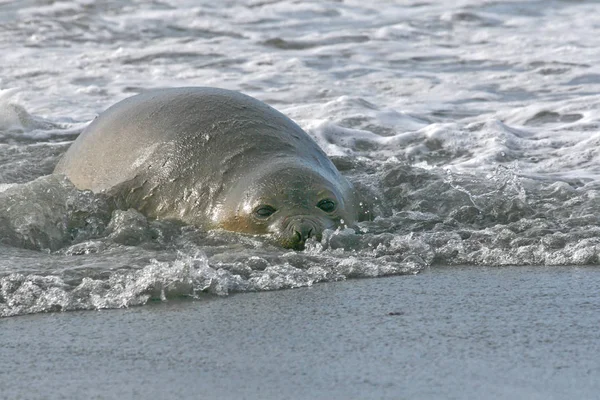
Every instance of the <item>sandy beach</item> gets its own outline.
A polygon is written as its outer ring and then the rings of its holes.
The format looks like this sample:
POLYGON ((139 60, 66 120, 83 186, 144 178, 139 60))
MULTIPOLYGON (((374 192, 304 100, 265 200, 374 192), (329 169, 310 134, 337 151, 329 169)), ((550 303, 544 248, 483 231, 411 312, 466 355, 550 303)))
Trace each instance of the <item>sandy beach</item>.
POLYGON ((598 326, 600 271, 597 267, 565 268, 514 267, 498 268, 464 267, 437 267, 419 275, 320 284, 308 288, 232 295, 227 298, 208 297, 198 301, 172 301, 122 310, 41 314, 1 319, 2 344, 0 358, 5 361, 0 377, 3 399, 138 398, 199 398, 205 396, 223 399, 466 399, 594 399, 600 390, 600 334, 598 326))

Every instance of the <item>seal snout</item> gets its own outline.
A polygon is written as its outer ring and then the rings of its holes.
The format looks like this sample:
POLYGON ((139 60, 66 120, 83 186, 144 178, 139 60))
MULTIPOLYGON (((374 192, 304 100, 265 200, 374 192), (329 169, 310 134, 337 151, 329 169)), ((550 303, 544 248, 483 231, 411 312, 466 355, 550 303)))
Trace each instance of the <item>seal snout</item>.
POLYGON ((313 231, 313 228, 308 226, 303 226, 299 227, 295 227, 294 229, 294 233, 296 237, 296 241, 299 243, 304 244, 305 241, 309 238, 310 238, 313 231))
POLYGON ((299 218, 291 221, 289 223, 284 230, 284 234, 282 238, 282 244, 284 247, 293 248, 299 250, 304 249, 305 241, 313 237, 319 239, 321 230, 317 222, 307 218, 299 218))

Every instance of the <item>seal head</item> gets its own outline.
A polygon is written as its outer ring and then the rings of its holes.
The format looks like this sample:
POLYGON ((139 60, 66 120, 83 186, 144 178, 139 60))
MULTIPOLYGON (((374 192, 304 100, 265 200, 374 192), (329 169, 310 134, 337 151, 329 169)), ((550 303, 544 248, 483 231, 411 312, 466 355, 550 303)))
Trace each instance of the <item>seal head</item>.
POLYGON ((312 168, 300 165, 296 166, 274 164, 270 166, 269 171, 261 171, 255 172, 232 188, 220 206, 215 210, 214 221, 224 229, 250 233, 271 234, 278 243, 287 248, 302 249, 309 238, 320 240, 323 230, 353 224, 356 220, 357 211, 354 207, 353 194, 349 186, 340 185, 338 181, 317 173, 312 168), (249 186, 246 182, 253 182, 249 186))

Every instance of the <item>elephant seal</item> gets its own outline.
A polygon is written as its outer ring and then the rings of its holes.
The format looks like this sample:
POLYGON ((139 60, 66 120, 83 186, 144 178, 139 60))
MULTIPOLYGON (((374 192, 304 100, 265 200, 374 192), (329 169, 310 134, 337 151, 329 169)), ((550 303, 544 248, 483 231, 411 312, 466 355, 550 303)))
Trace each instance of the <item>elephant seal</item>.
POLYGON ((54 174, 65 174, 78 189, 107 194, 116 198, 119 207, 134 208, 151 218, 174 219, 206 229, 221 228, 225 230, 253 234, 269 234, 285 248, 303 249, 305 241, 312 236, 319 240, 324 229, 353 224, 358 218, 359 204, 352 185, 343 177, 321 149, 296 123, 263 102, 238 92, 209 87, 187 87, 151 90, 124 100, 110 107, 92 122, 73 143, 55 168, 54 174))

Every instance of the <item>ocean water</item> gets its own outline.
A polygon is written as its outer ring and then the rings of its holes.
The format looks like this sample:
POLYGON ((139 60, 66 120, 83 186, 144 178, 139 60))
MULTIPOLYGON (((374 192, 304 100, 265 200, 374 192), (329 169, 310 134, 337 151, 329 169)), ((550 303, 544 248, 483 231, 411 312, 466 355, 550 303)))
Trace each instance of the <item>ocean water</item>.
POLYGON ((228 398, 400 398, 578 398, 596 398, 600 376, 598 333, 600 309, 600 214, 600 3, 594 0, 294 1, 290 0, 188 1, 0 0, 0 335, 2 358, 17 363, 0 374, 1 389, 23 377, 29 384, 5 393, 8 398, 68 398, 76 388, 95 398, 120 398, 153 393, 191 395, 195 387, 228 398), (264 101, 290 117, 308 132, 370 203, 375 218, 352 229, 327 230, 320 242, 310 241, 304 251, 282 250, 263 238, 216 231, 205 232, 172 222, 148 219, 134 210, 114 210, 104 196, 76 190, 65 177, 50 175, 62 154, 91 120, 114 103, 148 89, 177 86, 213 86, 240 91, 264 101), (191 353, 214 373, 212 386, 188 370, 151 381, 137 368, 172 367, 196 343, 191 353), (68 385, 80 361, 99 364, 104 374, 98 382, 88 374, 86 386, 68 385), (149 329, 163 345, 153 356, 141 341, 119 353, 122 340, 149 329), (162 320, 182 334, 203 325, 210 331, 242 335, 222 341, 196 333, 180 344, 162 320), (227 393, 239 365, 252 366, 253 387, 227 393), (256 304, 263 317, 281 301, 287 324, 253 316, 246 304, 256 304), (274 345, 269 357, 259 352, 278 334, 288 335, 295 326, 294 341, 274 345), (65 353, 65 339, 80 337, 79 349, 96 349, 94 353, 65 353), (62 359, 72 362, 54 382, 46 372, 62 359), (37 368, 25 367, 43 361, 35 350, 41 342, 51 355, 37 368), (235 319, 240 325, 203 324, 206 318, 235 319), (323 299, 323 310, 309 300, 327 293, 346 302, 323 299), (272 367, 274 357, 282 360, 281 371, 296 377, 288 381, 272 367), (272 339, 248 343, 243 335, 261 336, 267 330, 272 339), (139 387, 115 378, 115 371, 139 380, 139 387), (365 320, 355 325, 352 315, 382 315, 365 320), (248 354, 226 346, 233 342, 248 348, 248 354), (300 358, 297 353, 325 355, 321 357, 300 358), (22 332, 47 334, 43 340, 22 332), (269 375, 261 386, 261 370, 269 375))
POLYGON ((594 1, 409 1, 368 4, 356 1, 238 1, 218 2, 178 1, 0 1, 0 235, 0 317, 39 312, 127 307, 170 298, 303 287, 320 282, 389 275, 416 274, 426 268, 449 265, 497 266, 598 265, 600 245, 600 133, 600 23, 596 17, 600 6, 594 1), (270 104, 295 120, 318 142, 343 172, 370 201, 376 219, 352 229, 325 232, 322 242, 311 242, 303 252, 280 249, 260 238, 215 231, 210 233, 164 221, 149 220, 133 210, 113 210, 103 196, 78 191, 63 177, 50 174, 61 155, 89 121, 113 103, 149 88, 198 85, 240 90, 270 104))
POLYGON ((4 1, 0 3, 0 161, 0 317, 40 312, 128 307, 157 299, 301 287, 327 281, 417 273, 430 266, 457 265, 595 265, 599 264, 600 202, 600 67, 598 5, 595 1, 493 1, 385 2, 368 5, 363 2, 231 1, 227 2, 169 1, 81 1, 4 1), (375 219, 357 228, 326 232, 321 242, 311 242, 303 253, 276 248, 260 238, 215 231, 209 233, 163 221, 149 220, 133 210, 113 210, 104 197, 76 190, 64 177, 49 175, 60 157, 89 121, 113 103, 149 88, 196 85, 240 90, 270 104, 295 120, 312 136, 371 203, 375 219))

